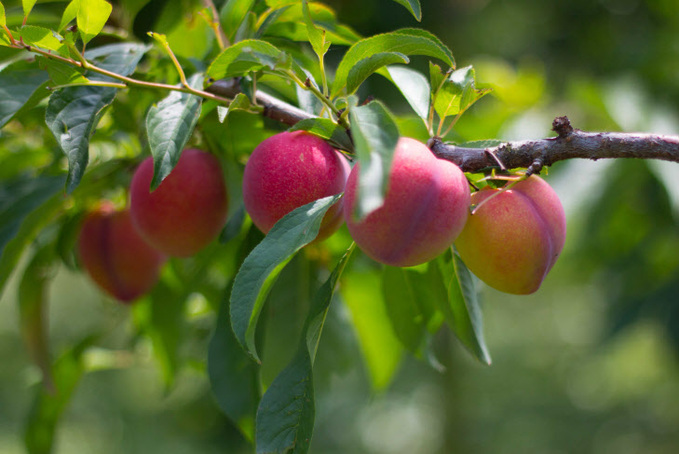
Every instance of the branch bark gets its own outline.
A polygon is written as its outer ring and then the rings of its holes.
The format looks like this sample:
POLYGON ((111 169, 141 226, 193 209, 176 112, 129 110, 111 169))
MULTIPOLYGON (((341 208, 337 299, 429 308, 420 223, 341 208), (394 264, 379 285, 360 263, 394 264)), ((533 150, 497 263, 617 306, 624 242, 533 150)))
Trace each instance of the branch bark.
MULTIPOLYGON (((553 130, 557 133, 556 137, 528 141, 508 142, 489 148, 471 148, 445 144, 440 138, 434 137, 427 144, 434 154, 440 158, 453 162, 465 172, 477 172, 492 167, 505 169, 526 168, 529 174, 539 173, 543 166, 549 166, 559 161, 577 158, 596 160, 622 158, 655 159, 679 163, 679 137, 673 136, 650 134, 610 132, 585 132, 572 127, 566 116, 556 118, 553 123, 553 130)), ((260 91, 256 94, 258 104, 264 107, 263 115, 292 126, 303 119, 314 118, 311 114, 260 91)), ((206 90, 223 97, 232 97, 241 91, 236 80, 219 80, 206 90)))

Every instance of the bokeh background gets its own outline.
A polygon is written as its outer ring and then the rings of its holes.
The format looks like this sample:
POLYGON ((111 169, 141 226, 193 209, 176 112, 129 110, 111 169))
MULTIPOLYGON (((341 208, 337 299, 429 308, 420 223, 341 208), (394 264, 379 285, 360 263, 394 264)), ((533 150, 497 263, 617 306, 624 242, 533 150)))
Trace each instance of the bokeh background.
MULTIPOLYGON (((444 372, 436 371, 424 362, 405 355, 390 386, 373 390, 341 295, 333 304, 316 363, 317 414, 312 453, 372 454, 443 453, 505 454, 522 453, 671 454, 679 449, 679 164, 635 161, 574 161, 555 164, 546 176, 564 202, 569 222, 565 251, 538 293, 527 297, 509 296, 484 287, 482 291, 486 339, 493 359, 492 367, 481 365, 445 331, 434 340, 444 372)), ((460 141, 487 139, 516 140, 549 137, 553 117, 566 114, 577 129, 679 134, 679 10, 674 0, 578 0, 550 2, 523 0, 422 0, 423 20, 418 24, 406 10, 391 0, 328 0, 342 20, 364 36, 405 27, 423 27, 434 33, 453 50, 458 66, 474 65, 478 81, 495 89, 460 120, 451 138, 460 141)), ((219 411, 205 375, 204 355, 215 315, 198 295, 190 301, 185 312, 192 334, 184 352, 189 359, 171 388, 166 387, 148 340, 135 338, 130 318, 145 316, 104 299, 82 275, 61 268, 52 284, 49 319, 52 350, 56 352, 91 332, 103 336, 109 349, 91 349, 87 354, 88 373, 80 381, 60 423, 55 453, 247 453, 247 442, 219 411)), ((18 325, 15 278, 0 300, 0 454, 24 453, 22 435, 39 375, 22 346, 18 325)), ((298 291, 281 285, 270 309, 274 314, 271 330, 285 330, 286 319, 296 317, 298 291)), ((360 94, 382 99, 396 112, 407 114, 408 109, 395 90, 373 75, 360 94)), ((293 261, 286 273, 304 273, 304 261, 293 261)), ((36 11, 50 11, 54 4, 39 1, 36 11)), ((338 59, 344 49, 332 48, 328 60, 338 59)), ((418 130, 405 120, 403 130, 418 130)))

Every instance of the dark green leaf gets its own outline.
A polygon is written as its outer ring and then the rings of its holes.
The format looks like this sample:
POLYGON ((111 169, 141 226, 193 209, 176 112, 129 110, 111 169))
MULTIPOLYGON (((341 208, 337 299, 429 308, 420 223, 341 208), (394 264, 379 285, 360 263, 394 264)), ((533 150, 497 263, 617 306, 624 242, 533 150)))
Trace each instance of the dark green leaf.
POLYGON ((438 259, 441 265, 445 259, 449 261, 448 265, 442 265, 442 269, 451 266, 453 273, 444 273, 450 275, 450 280, 448 286, 449 308, 441 307, 449 325, 459 339, 479 361, 485 364, 491 364, 491 358, 484 339, 482 315, 476 287, 475 278, 457 254, 453 253, 451 259, 450 255, 438 259))
POLYGON ((245 209, 244 204, 241 203, 235 212, 231 216, 228 220, 221 233, 220 232, 219 243, 225 243, 236 237, 240 233, 245 217, 246 212, 245 209))
POLYGON ((53 441, 56 427, 59 420, 84 373, 84 366, 82 357, 85 350, 91 343, 93 339, 89 338, 63 353, 52 367, 55 392, 50 391, 41 386, 36 387, 36 395, 26 425, 24 440, 29 454, 48 454, 52 452, 53 441))
POLYGON ((419 21, 421 21, 422 15, 421 8, 419 0, 393 0, 400 4, 409 10, 414 17, 419 21))
POLYGON ((330 143, 335 148, 348 151, 353 151, 353 145, 345 129, 330 119, 322 118, 318 118, 302 119, 288 130, 293 131, 302 130, 307 131, 322 138, 330 143))
POLYGON ((236 32, 247 17, 249 12, 254 4, 256 0, 227 0, 224 4, 220 12, 220 21, 223 31, 233 43, 236 32))
POLYGON ((100 33, 107 21, 112 11, 112 5, 104 0, 80 0, 76 18, 79 33, 85 45, 93 38, 100 33))
POLYGON ((60 207, 62 202, 61 195, 57 195, 61 190, 64 180, 63 176, 23 176, 10 181, 4 182, 0 186, 0 294, 10 274, 13 270, 22 252, 42 227, 51 221, 54 214, 60 207))
MULTIPOLYGON (((57 91, 50 98, 45 116, 47 125, 67 157, 69 164, 67 183, 67 192, 72 192, 80 182, 88 162, 89 141, 106 107, 111 104, 117 92, 117 88, 80 86, 65 88, 57 91)), ((130 43, 124 43, 100 47, 86 53, 87 59, 100 59, 98 66, 121 75, 130 75, 149 47, 143 45, 130 43)), ((92 73, 87 76, 92 80, 109 81, 113 79, 92 73)))
POLYGON ((302 338, 297 352, 293 359, 274 380, 263 397, 257 410, 256 439, 257 453, 292 453, 305 454, 308 450, 314 426, 315 406, 312 368, 322 330, 330 303, 338 281, 355 247, 353 243, 321 288, 316 292, 304 326, 302 338))
POLYGON ((38 56, 38 58, 44 68, 45 67, 52 82, 52 86, 55 86, 71 84, 85 84, 89 81, 78 68, 63 62, 38 56))
POLYGON ((454 66, 454 60, 451 52, 433 35, 425 30, 415 29, 402 29, 394 32, 382 34, 361 40, 351 46, 342 59, 337 69, 332 91, 332 96, 337 96, 346 85, 349 74, 353 67, 360 61, 378 53, 387 52, 401 53, 408 56, 413 55, 423 55, 441 59, 450 66, 454 66))
POLYGON ((421 349, 426 329, 427 316, 423 312, 416 287, 415 276, 417 272, 413 270, 386 266, 383 271, 382 282, 382 289, 388 314, 396 335, 404 346, 414 354, 419 354, 421 349))
MULTIPOLYGON (((199 118, 202 98, 188 93, 173 91, 156 105, 152 106, 146 118, 146 125, 149 143, 154 163, 154 174, 150 189, 155 190, 176 165, 183 149, 188 141, 199 118)), ((191 87, 202 90, 203 82, 203 75, 199 73, 191 77, 188 82, 191 87)))
POLYGON ((54 391, 54 383, 52 374, 48 342, 47 326, 45 318, 47 309, 47 286, 53 274, 52 266, 54 259, 53 247, 47 246, 37 252, 26 267, 19 285, 18 294, 19 310, 21 331, 24 342, 33 362, 38 366, 42 373, 42 382, 45 387, 54 391))
POLYGON ((258 373, 259 367, 251 358, 246 355, 235 337, 231 328, 230 311, 228 292, 220 307, 216 326, 209 344, 208 357, 208 373, 213 393, 221 410, 233 421, 251 441, 254 437, 254 428, 256 412, 260 397, 258 373))
POLYGON ((390 66, 386 68, 391 80, 403 95, 418 116, 426 121, 429 113, 430 97, 430 93, 431 89, 427 78, 420 73, 407 67, 399 66, 390 66))
POLYGON ((395 52, 382 52, 372 55, 357 62, 351 69, 347 77, 346 85, 348 94, 354 93, 358 88, 362 82, 379 69, 385 66, 393 64, 402 63, 406 64, 410 62, 407 56, 401 53, 395 52))
POLYGON ((264 303, 265 298, 273 283, 283 267, 299 249, 312 241, 317 236, 321 221, 327 210, 340 199, 340 194, 320 199, 298 208, 289 213, 277 222, 265 238, 244 261, 235 279, 231 299, 231 316, 233 329, 239 342, 254 358, 258 359, 255 343, 255 332, 258 318, 264 303))
POLYGON ((25 61, 17 61, 5 67, 0 74, 0 128, 6 124, 21 108, 30 98, 33 93, 45 82, 48 80, 47 74, 38 67, 37 63, 29 63, 25 61))
POLYGON ((355 215, 361 219, 382 205, 386 191, 392 158, 399 136, 397 126, 384 106, 376 100, 366 105, 352 108, 349 115, 356 152, 360 169, 358 185, 358 198, 355 215))

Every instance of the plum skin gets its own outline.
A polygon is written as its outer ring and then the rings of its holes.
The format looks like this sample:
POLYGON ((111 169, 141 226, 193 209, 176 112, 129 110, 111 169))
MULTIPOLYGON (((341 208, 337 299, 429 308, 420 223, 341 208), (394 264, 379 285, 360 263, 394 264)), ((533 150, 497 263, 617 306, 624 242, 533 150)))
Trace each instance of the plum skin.
MULTIPOLYGON (((341 154, 322 139, 309 133, 301 131, 289 132, 285 131, 274 135, 261 142, 252 152, 245 167, 243 178, 243 198, 245 207, 253 222, 264 234, 268 233, 276 222, 292 210, 321 198, 341 193, 344 189, 350 168, 347 160, 341 154)), ((330 208, 323 218, 316 241, 324 240, 337 230, 343 221, 341 213, 342 202, 340 201, 330 208)))
POLYGON ((154 247, 168 255, 179 257, 189 257, 201 250, 216 238, 226 222, 228 207, 227 189, 218 159, 210 153, 197 149, 184 149, 175 167, 153 192, 149 191, 153 175, 153 160, 150 156, 142 162, 135 172, 130 187, 130 209, 133 221, 142 237, 154 247))
POLYGON ((564 246, 566 231, 566 221, 563 207, 556 193, 542 178, 533 175, 502 192, 498 189, 486 188, 472 195, 472 204, 478 205, 484 202, 469 218, 467 224, 455 243, 458 253, 469 269, 486 284, 505 293, 518 294, 531 294, 538 290, 547 274, 554 265, 564 246))
POLYGON ((95 283, 107 293, 122 302, 129 303, 150 290, 157 282, 160 269, 167 258, 143 240, 132 223, 129 210, 115 210, 111 204, 104 204, 98 208, 88 213, 82 222, 77 245, 77 251, 80 264, 95 283))
POLYGON ((422 143, 412 138, 400 137, 394 152, 384 204, 361 220, 356 220, 354 214, 360 165, 355 165, 350 174, 345 193, 344 215, 350 234, 360 249, 376 261, 389 265, 401 267, 418 265, 433 259, 450 247, 464 226, 468 216, 470 201, 470 190, 464 173, 453 163, 438 158, 422 143))

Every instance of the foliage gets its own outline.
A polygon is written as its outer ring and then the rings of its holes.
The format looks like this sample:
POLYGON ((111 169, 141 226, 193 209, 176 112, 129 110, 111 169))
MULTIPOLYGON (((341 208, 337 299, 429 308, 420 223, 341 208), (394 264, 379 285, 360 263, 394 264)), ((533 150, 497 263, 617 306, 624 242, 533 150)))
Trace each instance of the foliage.
MULTIPOLYGON (((20 292, 21 326, 30 350, 43 376, 26 423, 25 444, 30 453, 50 452, 57 423, 79 381, 91 371, 83 358, 104 344, 86 332, 52 362, 43 313, 49 302, 50 269, 60 267, 79 268, 72 255, 79 218, 103 197, 124 206, 132 171, 149 153, 154 159, 153 189, 171 172, 186 145, 206 149, 220 158, 230 192, 230 217, 218 241, 190 259, 170 259, 155 290, 135 303, 124 318, 134 326, 128 344, 135 346, 149 338, 166 388, 171 391, 181 370, 199 364, 221 410, 259 453, 307 453, 314 429, 317 397, 314 388, 314 365, 331 304, 343 304, 351 315, 371 386, 378 391, 391 384, 404 352, 441 370, 437 340, 448 329, 480 364, 490 364, 476 280, 453 249, 425 265, 403 269, 379 266, 357 251, 344 228, 323 244, 312 243, 323 215, 339 196, 320 200, 292 211, 264 238, 245 215, 239 191, 244 163, 257 142, 286 127, 305 130, 324 138, 358 162, 364 170, 357 216, 364 217, 383 203, 391 159, 398 137, 416 131, 420 139, 436 136, 458 139, 457 122, 490 89, 477 83, 473 66, 457 68, 453 52, 431 32, 410 26, 364 37, 340 20, 332 8, 320 2, 284 0, 228 0, 220 3, 184 1, 175 13, 170 2, 79 0, 59 3, 59 10, 24 0, 18 5, 0 3, 0 122, 3 144, 0 156, 0 295, 17 267, 22 267, 20 292), (259 92, 267 92, 306 110, 313 117, 288 127, 268 120, 256 99, 259 92), (206 355, 187 356, 186 349, 197 333, 187 314, 195 298, 202 298, 213 325, 206 355), (376 74, 393 86, 411 111, 397 113, 386 101, 365 99, 365 87, 375 84, 376 74), (267 327, 278 299, 295 301, 286 335, 272 336, 267 327), (237 78, 241 92, 229 98, 213 88, 215 80, 237 78)), ((395 0, 394 4, 418 21, 423 17, 419 0, 395 0)), ((675 294, 677 282, 660 280, 653 284, 661 302, 675 294)), ((620 265, 606 241, 596 239, 588 249, 601 248, 598 258, 620 265)), ((635 294, 626 290, 617 328, 637 303, 635 294)), ((617 232, 633 254, 643 255, 644 245, 617 232)), ((517 80, 518 96, 531 97, 530 81, 517 80)), ((664 228, 672 224, 664 205, 659 210, 664 228)), ((670 256, 655 267, 678 266, 670 256)), ((483 180, 484 175, 469 175, 471 181, 483 180)), ((639 271, 614 270, 639 276, 639 271)))

